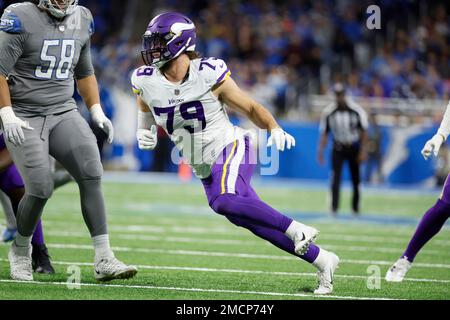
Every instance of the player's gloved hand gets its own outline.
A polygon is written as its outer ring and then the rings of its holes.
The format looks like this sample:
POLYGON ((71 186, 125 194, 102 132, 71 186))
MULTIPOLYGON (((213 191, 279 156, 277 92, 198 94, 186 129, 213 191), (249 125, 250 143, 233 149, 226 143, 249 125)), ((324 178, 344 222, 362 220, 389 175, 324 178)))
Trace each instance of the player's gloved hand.
POLYGON ((111 144, 113 142, 114 136, 114 129, 112 123, 105 115, 100 104, 95 104, 90 108, 90 112, 92 117, 93 122, 98 125, 98 127, 102 129, 108 136, 107 142, 111 144))
POLYGON ((22 120, 16 116, 11 106, 7 106, 0 109, 0 115, 3 125, 4 134, 10 143, 11 143, 15 146, 19 146, 23 144, 25 140, 25 136, 22 129, 29 130, 34 130, 29 124, 28 122, 22 120))
POLYGON ((286 145, 287 149, 291 149, 291 147, 295 147, 295 141, 294 137, 287 133, 282 129, 281 128, 278 128, 271 130, 271 134, 268 140, 267 145, 269 147, 271 147, 274 143, 278 151, 284 151, 286 145))
POLYGON ((137 134, 138 146, 140 150, 153 150, 156 148, 158 139, 157 134, 157 128, 155 125, 151 125, 151 130, 145 129, 139 129, 137 130, 137 134))
POLYGON ((440 133, 434 135, 431 139, 427 141, 424 147, 421 152, 425 160, 429 160, 428 159, 432 153, 436 156, 437 156, 440 148, 445 139, 440 133))

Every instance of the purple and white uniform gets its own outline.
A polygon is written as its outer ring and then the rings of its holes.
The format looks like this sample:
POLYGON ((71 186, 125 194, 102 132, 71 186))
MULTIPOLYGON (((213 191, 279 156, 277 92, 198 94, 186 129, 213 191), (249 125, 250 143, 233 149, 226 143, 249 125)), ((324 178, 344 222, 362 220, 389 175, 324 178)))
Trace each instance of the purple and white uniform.
MULTIPOLYGON (((161 126, 167 133, 193 169, 196 176, 201 178, 209 204, 214 211, 224 216, 234 224, 245 228, 289 253, 296 255, 293 241, 284 234, 293 220, 277 211, 259 199, 250 182, 256 162, 252 153, 251 141, 243 129, 232 125, 228 118, 224 105, 212 91, 213 87, 227 79, 231 74, 223 60, 212 58, 191 60, 187 79, 178 84, 170 83, 157 67, 143 66, 134 71, 131 79, 134 92, 149 106, 157 125, 161 126)), ((316 258, 320 249, 312 243, 307 253, 300 258, 312 263, 316 258)))

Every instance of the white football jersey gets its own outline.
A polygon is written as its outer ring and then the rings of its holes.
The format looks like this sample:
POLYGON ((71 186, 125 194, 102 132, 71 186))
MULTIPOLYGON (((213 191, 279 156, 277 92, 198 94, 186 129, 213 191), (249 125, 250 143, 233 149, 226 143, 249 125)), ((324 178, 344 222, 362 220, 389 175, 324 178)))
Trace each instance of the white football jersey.
POLYGON ((188 78, 179 84, 170 83, 157 67, 143 66, 133 72, 132 79, 133 91, 141 97, 145 103, 149 106, 157 124, 165 130, 192 168, 196 176, 200 178, 207 178, 211 173, 211 166, 226 146, 244 134, 244 130, 233 126, 228 117, 224 105, 213 93, 211 89, 217 84, 227 79, 231 74, 225 62, 215 58, 191 59, 188 78))

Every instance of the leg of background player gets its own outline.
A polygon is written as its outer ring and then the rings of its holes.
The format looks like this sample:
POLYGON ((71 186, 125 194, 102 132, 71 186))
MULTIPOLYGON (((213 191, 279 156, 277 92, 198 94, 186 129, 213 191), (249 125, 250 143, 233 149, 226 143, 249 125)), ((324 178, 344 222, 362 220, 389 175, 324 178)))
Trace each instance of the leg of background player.
POLYGON ((45 117, 34 117, 26 119, 35 130, 24 130, 25 142, 20 146, 15 146, 7 141, 7 146, 15 165, 19 171, 25 185, 26 192, 19 204, 17 214, 17 219, 18 234, 14 244, 19 247, 25 248, 29 246, 31 242, 31 237, 40 218, 44 207, 48 199, 52 195, 53 189, 53 182, 49 165, 48 146, 48 132, 45 117))
POLYGON ((421 220, 407 248, 402 257, 406 257, 412 263, 417 254, 425 244, 439 232, 450 216, 450 179, 447 177, 441 196, 433 207, 427 211, 421 220))
POLYGON ((348 158, 353 188, 352 207, 353 213, 356 214, 360 213, 359 212, 360 194, 359 188, 360 182, 360 167, 358 161, 358 153, 356 150, 353 154, 353 150, 352 153, 348 158))
POLYGON ((131 278, 138 272, 135 267, 126 265, 116 259, 110 247, 107 225, 104 199, 101 187, 101 182, 103 171, 96 139, 87 123, 81 116, 77 110, 74 110, 53 118, 54 125, 49 136, 50 154, 65 167, 68 172, 73 176, 79 187, 83 217, 91 235, 95 252, 95 276, 97 280, 107 281, 120 278, 131 278))
POLYGON ((399 282, 403 281, 415 258, 418 253, 428 241, 434 237, 441 229, 450 216, 450 179, 447 177, 440 199, 427 211, 421 220, 414 234, 401 258, 389 269, 385 277, 386 280, 392 282, 399 282))
POLYGON ((331 206, 332 214, 335 215, 339 208, 340 189, 341 175, 343 163, 344 159, 340 152, 339 152, 333 148, 332 155, 332 165, 331 188, 332 204, 331 206))

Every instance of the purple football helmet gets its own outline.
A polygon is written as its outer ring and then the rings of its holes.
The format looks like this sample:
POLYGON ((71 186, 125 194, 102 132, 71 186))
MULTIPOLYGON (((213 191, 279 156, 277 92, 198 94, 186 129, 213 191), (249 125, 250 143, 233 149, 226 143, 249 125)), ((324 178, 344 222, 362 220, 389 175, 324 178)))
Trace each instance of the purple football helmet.
POLYGON ((196 31, 194 23, 187 17, 182 14, 174 12, 160 14, 152 19, 143 37, 143 44, 142 57, 146 65, 154 65, 160 68, 165 64, 178 56, 184 52, 189 51, 195 51, 196 39, 196 31))

